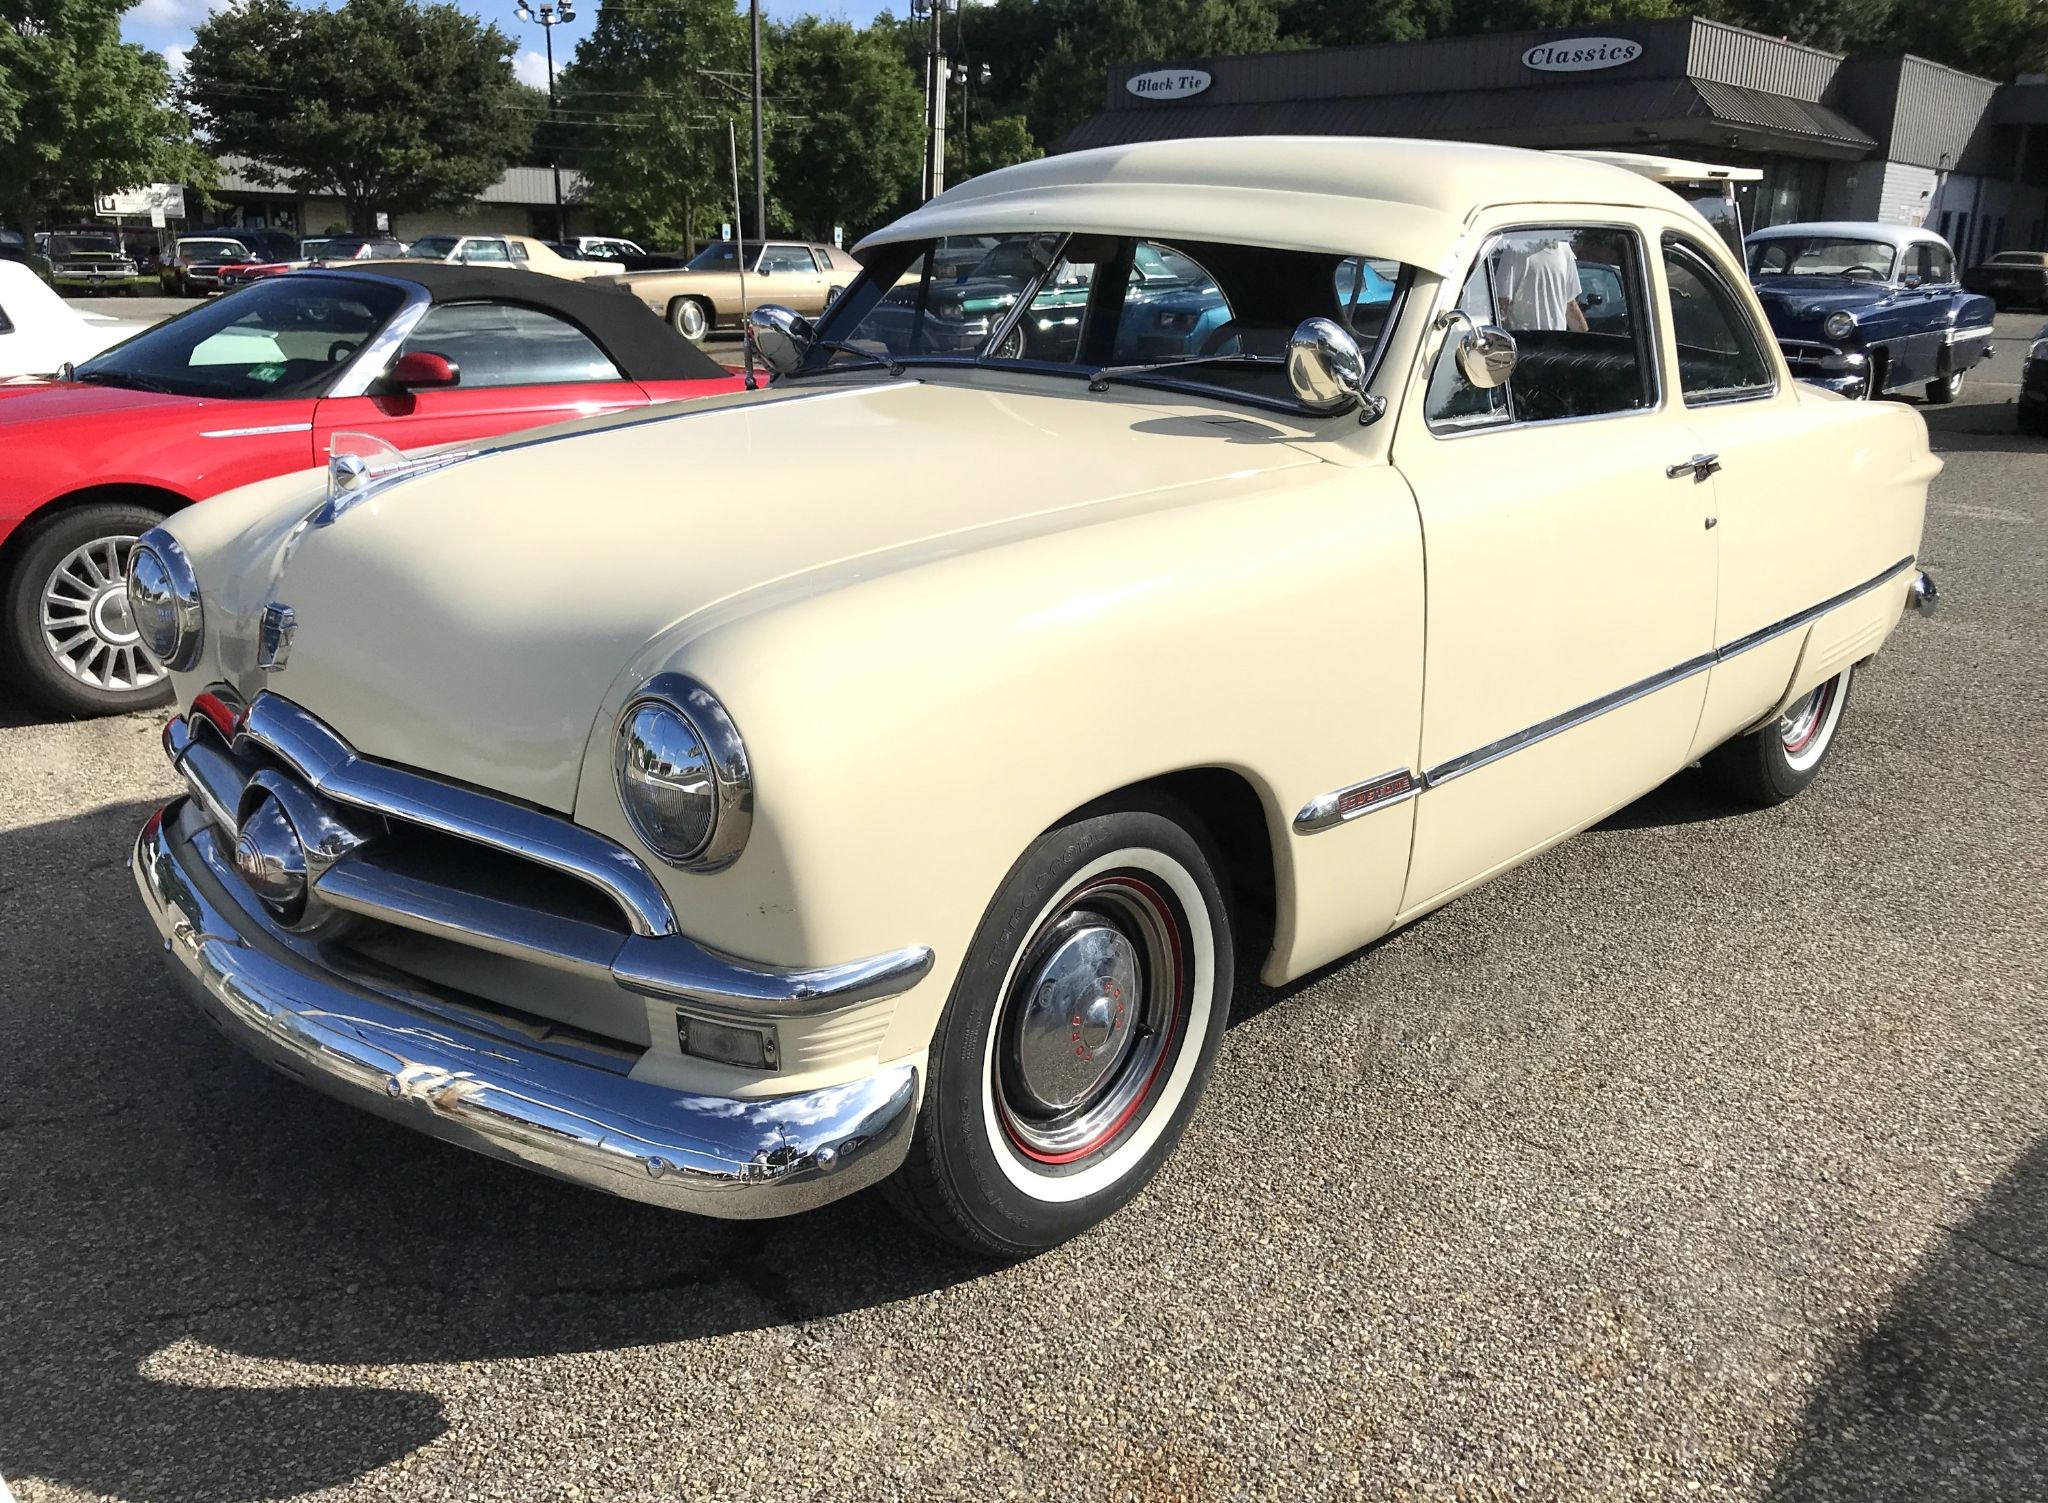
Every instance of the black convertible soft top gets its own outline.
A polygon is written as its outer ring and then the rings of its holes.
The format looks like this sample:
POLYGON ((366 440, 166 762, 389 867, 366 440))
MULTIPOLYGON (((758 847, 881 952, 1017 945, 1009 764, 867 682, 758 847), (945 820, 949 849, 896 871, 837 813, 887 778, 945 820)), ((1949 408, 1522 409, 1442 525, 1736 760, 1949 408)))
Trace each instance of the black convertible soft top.
POLYGON ((410 283, 426 291, 434 304, 487 300, 526 305, 576 324, 598 344, 626 378, 636 381, 708 380, 727 377, 732 373, 668 326, 631 293, 619 287, 591 285, 528 270, 434 263, 385 262, 330 267, 291 273, 291 277, 326 275, 375 278, 410 283))

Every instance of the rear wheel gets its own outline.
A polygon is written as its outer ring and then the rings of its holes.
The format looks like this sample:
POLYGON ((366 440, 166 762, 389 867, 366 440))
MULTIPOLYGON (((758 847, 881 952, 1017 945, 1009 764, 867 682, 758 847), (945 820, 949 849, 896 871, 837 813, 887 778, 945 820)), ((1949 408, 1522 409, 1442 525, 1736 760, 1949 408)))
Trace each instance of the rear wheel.
POLYGON ((701 343, 710 332, 711 320, 707 305, 700 299, 686 297, 675 299, 670 306, 669 321, 677 333, 694 343, 701 343))
POLYGON ((1021 1257, 1066 1241, 1117 1211, 1150 1179, 1173 1149, 1201 1094, 1227 1019, 1234 966, 1229 920, 1211 847, 1179 804, 1154 800, 1076 820, 1039 838, 1012 869, 976 932, 932 1044, 926 1089, 911 1155, 889 1184, 890 1199, 911 1221, 971 1249, 1004 1257, 1021 1257))
POLYGON ((1745 803, 1766 807, 1788 801, 1812 782, 1832 745, 1848 698, 1851 673, 1847 668, 1800 698, 1767 726, 1725 744, 1706 757, 1703 765, 1728 794, 1745 803))
POLYGON ((129 613, 123 581, 128 558, 138 536, 162 520, 162 513, 137 505, 118 503, 88 506, 58 514, 35 528, 8 582, 0 633, 8 672, 24 691, 53 710, 75 715, 103 715, 144 709, 167 702, 172 690, 163 669, 147 656, 129 613))
POLYGON ((1963 389, 1966 371, 1956 370, 1947 376, 1930 383, 1925 388, 1926 399, 1930 404, 1945 405, 1954 401, 1963 389))

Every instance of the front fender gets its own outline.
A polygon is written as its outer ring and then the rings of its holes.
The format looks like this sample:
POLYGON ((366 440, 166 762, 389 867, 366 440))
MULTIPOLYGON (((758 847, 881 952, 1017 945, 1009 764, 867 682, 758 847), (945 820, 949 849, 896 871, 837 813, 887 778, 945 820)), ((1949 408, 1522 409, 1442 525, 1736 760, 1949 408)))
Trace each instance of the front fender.
POLYGON ((1407 812, 1306 840, 1290 833, 1292 815, 1317 794, 1412 763, 1419 733, 1422 608, 1421 541, 1412 497, 1393 470, 1316 466, 1224 481, 1204 500, 1107 516, 1073 528, 968 549, 875 577, 852 560, 823 585, 815 579, 704 611, 651 643, 613 685, 593 727, 575 808, 578 821, 634 845, 612 785, 613 727, 628 697, 657 670, 688 671, 722 698, 745 740, 757 790, 752 839, 735 866, 711 876, 658 868, 687 932, 703 942, 772 963, 824 962, 921 943, 935 951, 934 973, 900 1010, 882 1054, 922 1047, 991 894, 1032 840, 1072 810, 1130 784, 1192 766, 1233 768, 1258 792, 1274 845, 1278 968, 1289 973, 1363 943, 1372 912, 1393 913, 1406 860, 1407 812))

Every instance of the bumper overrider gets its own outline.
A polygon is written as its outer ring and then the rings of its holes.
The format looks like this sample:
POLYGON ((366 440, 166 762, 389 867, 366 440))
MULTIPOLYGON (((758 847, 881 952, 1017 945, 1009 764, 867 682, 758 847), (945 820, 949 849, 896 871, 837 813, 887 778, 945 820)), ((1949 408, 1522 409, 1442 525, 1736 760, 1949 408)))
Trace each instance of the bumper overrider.
MULTIPOLYGON (((280 774, 297 776, 301 769, 266 743, 253 748, 268 770, 239 792, 227 779, 236 760, 220 738, 176 720, 165 742, 193 790, 150 817, 134 846, 132 869, 177 979, 205 1016, 256 1057, 331 1096, 444 1141, 631 1199, 724 1218, 760 1218, 803 1211, 873 1184, 893 1172, 907 1153, 918 1101, 918 1070, 911 1062, 887 1065, 858 1079, 782 1096, 695 1094, 635 1076, 629 1060, 560 1041, 420 979, 354 961, 305 925, 280 922, 249 878, 250 864, 222 817, 231 807, 251 816, 280 774)), ((635 991, 676 998, 681 1016, 807 1017, 906 991, 929 970, 929 952, 908 951, 845 967, 782 973, 731 959, 676 934, 629 937, 635 991)), ((364 827, 389 828, 391 816, 325 797, 315 777, 354 787, 343 774, 352 767, 396 805, 411 773, 352 757, 346 769, 316 768, 301 793, 364 827)), ((331 831, 308 845, 314 895, 337 873, 354 873, 332 890, 357 906, 379 881, 374 837, 331 863, 331 831)), ((377 900, 387 918, 410 903, 446 930, 459 903, 443 890, 421 900, 421 883, 411 878, 377 900)), ((536 913, 534 946, 561 943, 561 919, 536 913)))

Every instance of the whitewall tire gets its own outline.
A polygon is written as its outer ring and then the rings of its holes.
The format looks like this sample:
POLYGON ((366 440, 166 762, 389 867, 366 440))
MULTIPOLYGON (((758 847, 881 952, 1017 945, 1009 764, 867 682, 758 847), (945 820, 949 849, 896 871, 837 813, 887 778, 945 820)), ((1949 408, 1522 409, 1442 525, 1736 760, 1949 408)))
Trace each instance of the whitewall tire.
POLYGON ((1847 668, 1799 698, 1772 722, 1719 748, 1705 759, 1705 768, 1732 797, 1757 806, 1771 806, 1793 798, 1813 780, 1833 746, 1848 699, 1851 671, 1847 668))

